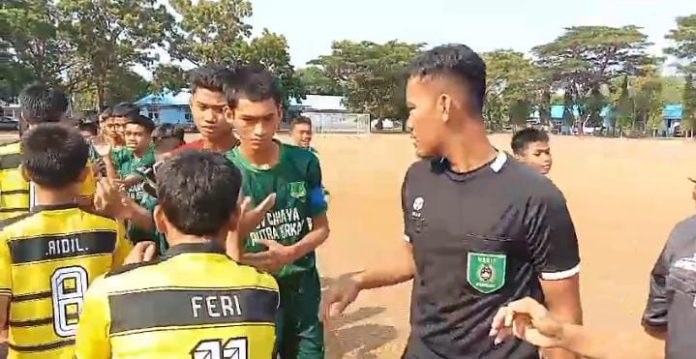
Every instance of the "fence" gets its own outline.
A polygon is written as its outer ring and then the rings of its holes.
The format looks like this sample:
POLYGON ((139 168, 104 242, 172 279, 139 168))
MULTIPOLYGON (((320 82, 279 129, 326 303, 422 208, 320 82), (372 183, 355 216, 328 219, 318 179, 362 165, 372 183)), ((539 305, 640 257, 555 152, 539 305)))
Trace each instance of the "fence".
POLYGON ((370 133, 370 115, 368 114, 345 113, 329 112, 303 112, 303 115, 311 119, 313 124, 314 132, 320 134, 336 133, 351 134, 366 135, 370 133))

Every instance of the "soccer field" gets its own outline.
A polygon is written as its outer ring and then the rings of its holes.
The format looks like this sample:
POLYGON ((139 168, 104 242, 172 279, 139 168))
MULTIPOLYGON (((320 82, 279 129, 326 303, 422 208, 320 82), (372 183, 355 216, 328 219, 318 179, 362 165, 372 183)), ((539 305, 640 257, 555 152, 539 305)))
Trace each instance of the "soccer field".
MULTIPOLYGON (((647 296, 649 273, 673 225, 694 212, 689 175, 696 176, 693 155, 696 151, 696 144, 678 140, 638 140, 567 137, 556 136, 550 140, 555 161, 550 177, 565 194, 578 232, 582 259, 581 288, 586 324, 598 329, 641 340, 634 345, 657 345, 641 333, 640 318, 647 296)), ((331 237, 320 250, 320 270, 326 284, 340 274, 389 260, 391 249, 402 240, 402 222, 400 210, 400 186, 404 173, 415 157, 409 137, 404 135, 375 135, 362 139, 345 136, 323 135, 314 140, 322 162, 325 184, 331 193, 330 213, 331 237)), ((398 358, 408 336, 410 289, 409 285, 364 292, 343 317, 327 326, 328 358, 398 358)), ((499 149, 509 149, 510 135, 492 135, 492 140, 499 149)))

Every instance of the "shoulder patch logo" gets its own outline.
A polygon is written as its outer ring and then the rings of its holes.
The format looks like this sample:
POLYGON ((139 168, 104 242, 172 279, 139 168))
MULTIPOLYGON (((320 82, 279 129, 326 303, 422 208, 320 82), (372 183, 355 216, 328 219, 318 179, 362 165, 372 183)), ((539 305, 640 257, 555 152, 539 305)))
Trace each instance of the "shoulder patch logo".
POLYGON ((306 190, 304 182, 292 182, 288 184, 289 188, 290 196, 297 199, 301 198, 306 197, 306 190))
POLYGON ((467 281, 472 287, 482 293, 487 294, 494 292, 502 288, 505 284, 506 268, 506 254, 494 254, 469 252, 467 264, 467 281))
POLYGON ((414 200, 413 205, 413 210, 415 211, 419 211, 423 208, 424 204, 424 200, 422 197, 418 197, 414 200))

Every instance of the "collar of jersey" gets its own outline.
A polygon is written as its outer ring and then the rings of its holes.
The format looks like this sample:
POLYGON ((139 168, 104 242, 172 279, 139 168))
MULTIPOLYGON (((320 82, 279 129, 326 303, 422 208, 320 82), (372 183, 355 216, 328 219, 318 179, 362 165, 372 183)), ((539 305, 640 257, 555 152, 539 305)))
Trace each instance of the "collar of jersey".
POLYGON ((166 258, 170 258, 179 254, 196 253, 225 254, 225 249, 217 243, 211 241, 204 243, 184 243, 178 244, 169 248, 164 256, 166 258))
POLYGON ((74 203, 63 203, 65 204, 45 205, 38 205, 33 207, 31 211, 32 212, 37 212, 51 210, 62 210, 69 209, 78 208, 78 204, 74 203))
POLYGON ((235 154, 240 160, 241 165, 245 167, 245 168, 254 172, 267 172, 271 171, 277 167, 283 160, 285 156, 286 152, 286 145, 280 141, 274 138, 273 141, 277 143, 279 147, 279 158, 278 162, 275 166, 267 168, 262 168, 253 164, 246 158, 241 154, 241 147, 239 146, 235 147, 233 150, 235 154))

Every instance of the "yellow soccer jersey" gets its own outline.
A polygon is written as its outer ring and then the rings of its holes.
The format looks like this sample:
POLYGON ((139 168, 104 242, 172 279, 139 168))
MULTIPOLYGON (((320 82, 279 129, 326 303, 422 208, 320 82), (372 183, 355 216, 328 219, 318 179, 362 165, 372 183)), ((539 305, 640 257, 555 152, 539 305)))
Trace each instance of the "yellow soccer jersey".
MULTIPOLYGON (((23 177, 20 170, 21 160, 21 142, 14 142, 0 145, 0 220, 11 218, 29 212, 31 206, 34 202, 32 187, 23 177)), ((79 194, 83 197, 93 197, 96 191, 96 180, 93 171, 89 171, 85 180, 81 185, 79 194)))
POLYGON ((87 212, 74 205, 37 206, 29 213, 0 222, 0 295, 11 296, 8 319, 9 325, 9 358, 32 358, 72 359, 74 354, 74 338, 77 328, 77 318, 82 308, 87 288, 94 279, 121 264, 130 251, 131 245, 125 238, 125 229, 115 220, 87 212))
POLYGON ((274 278, 251 267, 239 265, 225 255, 223 250, 213 243, 180 244, 170 248, 165 256, 157 262, 124 267, 97 280, 88 292, 79 325, 75 355, 79 359, 179 359, 271 359, 274 351, 276 314, 279 303, 278 287, 274 278))

